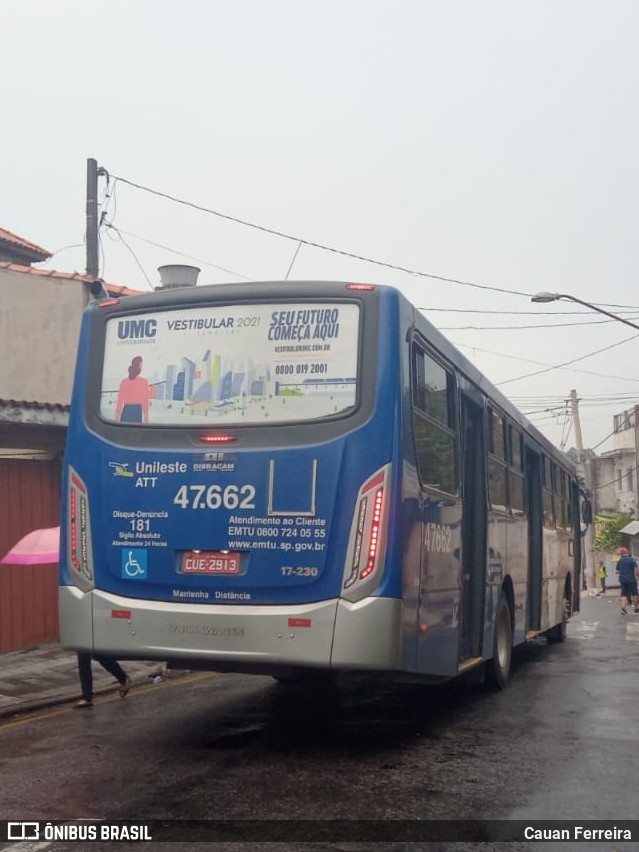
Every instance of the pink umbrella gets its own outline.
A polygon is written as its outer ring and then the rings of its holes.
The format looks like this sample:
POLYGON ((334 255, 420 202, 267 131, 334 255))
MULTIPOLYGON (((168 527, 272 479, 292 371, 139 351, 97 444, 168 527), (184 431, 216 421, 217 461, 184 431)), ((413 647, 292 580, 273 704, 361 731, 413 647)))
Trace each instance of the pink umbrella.
POLYGON ((17 542, 0 561, 0 564, 13 564, 28 565, 52 563, 59 563, 60 539, 60 527, 38 529, 29 533, 17 542))

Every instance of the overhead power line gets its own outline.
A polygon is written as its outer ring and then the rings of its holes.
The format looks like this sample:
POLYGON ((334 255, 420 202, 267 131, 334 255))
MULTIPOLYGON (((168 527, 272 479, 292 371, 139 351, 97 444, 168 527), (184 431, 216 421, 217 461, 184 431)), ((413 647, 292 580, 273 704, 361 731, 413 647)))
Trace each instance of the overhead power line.
MULTIPOLYGON (((274 236, 297 243, 294 261, 300 247, 304 245, 414 276, 427 278, 493 292, 530 297, 534 295, 529 292, 505 288, 427 272, 373 258, 310 240, 222 212, 209 207, 182 199, 169 193, 154 189, 124 177, 109 173, 105 168, 100 171, 114 181, 114 194, 117 181, 139 190, 189 208, 274 236)), ((625 308, 636 311, 639 307, 623 305, 600 303, 606 307, 625 308)))
POLYGON ((116 226, 111 223, 106 223, 105 221, 104 226, 116 233, 119 239, 130 253, 144 276, 151 290, 153 290, 153 285, 150 279, 141 263, 133 250, 123 236, 121 231, 116 226))
MULTIPOLYGON (((121 229, 120 228, 119 233, 161 249, 168 251, 176 255, 211 267, 228 274, 245 279, 247 282, 254 279, 241 273, 229 269, 214 263, 188 254, 160 243, 148 239, 121 229)), ((111 223, 106 227, 114 227, 111 223)))
POLYGON ((383 261, 323 244, 239 218, 208 207, 184 200, 169 194, 143 185, 120 176, 111 174, 113 179, 137 189, 198 211, 210 214, 228 221, 307 246, 336 254, 415 276, 428 278, 478 289, 528 297, 535 295, 529 292, 508 289, 430 273, 383 261))
MULTIPOLYGON (((438 312, 450 312, 476 314, 501 315, 510 315, 529 316, 533 315, 554 316, 592 316, 592 311, 588 310, 570 310, 566 311, 550 310, 541 311, 539 310, 527 310, 479 309, 452 307, 420 307, 417 309, 421 311, 438 312)), ((620 314, 635 314, 639 308, 632 309, 634 310, 619 311, 620 314)), ((598 322, 607 322, 611 320, 598 320, 598 322)))
MULTIPOLYGON (((614 479, 602 484, 594 486, 592 489, 593 491, 597 491, 615 484, 619 482, 619 478, 618 476, 614 479)), ((639 469, 639 464, 634 467, 635 468, 627 469, 633 471, 635 474, 639 469)))
MULTIPOLYGON (((520 296, 531 297, 531 293, 512 289, 504 288, 422 271, 380 260, 313 241, 304 239, 277 229, 261 225, 178 197, 111 173, 105 167, 99 167, 94 159, 89 159, 87 163, 88 169, 87 194, 87 234, 91 234, 93 241, 97 243, 97 179, 99 175, 106 177, 107 185, 102 200, 104 207, 102 222, 112 195, 114 202, 116 185, 118 181, 133 188, 210 215, 284 239, 295 242, 298 246, 294 260, 300 247, 304 245, 353 259, 412 275, 488 291, 520 296), (113 190, 109 189, 113 179, 113 190)), ((88 266, 92 267, 91 274, 98 274, 93 267, 97 267, 97 245, 87 249, 88 266)), ((639 309, 632 306, 608 304, 607 307, 639 309)), ((138 265, 142 268, 133 251, 127 245, 138 265)))
POLYGON ((565 367, 606 351, 610 350, 639 337, 639 334, 635 334, 618 342, 594 351, 554 366, 516 377, 496 383, 497 387, 527 378, 545 373, 555 369, 565 367))
POLYGON ((594 450, 596 449, 604 443, 615 434, 615 430, 612 430, 614 431, 610 433, 604 438, 592 447, 590 449, 594 450))
MULTIPOLYGON (((553 365, 549 365, 544 362, 540 362, 536 360, 488 350, 469 344, 456 343, 455 345, 460 348, 464 348, 502 358, 530 363, 548 367, 549 370, 561 368, 553 365)), ((619 376, 574 368, 570 371, 580 373, 624 381, 639 382, 639 378, 628 376, 619 376)), ((519 397, 509 396, 513 400, 519 397)), ((541 372, 547 372, 543 369, 541 372)), ((535 375, 534 373, 529 375, 535 375)))
MULTIPOLYGON (((608 319, 606 320, 595 320, 580 322, 569 322, 561 323, 514 325, 508 326, 504 325, 500 326, 459 326, 455 327, 437 326, 438 330, 443 331, 465 331, 469 330, 476 331, 497 330, 501 331, 508 330, 528 330, 539 329, 562 328, 616 322, 616 320, 608 319)), ((637 320, 637 317, 632 318, 637 320)))

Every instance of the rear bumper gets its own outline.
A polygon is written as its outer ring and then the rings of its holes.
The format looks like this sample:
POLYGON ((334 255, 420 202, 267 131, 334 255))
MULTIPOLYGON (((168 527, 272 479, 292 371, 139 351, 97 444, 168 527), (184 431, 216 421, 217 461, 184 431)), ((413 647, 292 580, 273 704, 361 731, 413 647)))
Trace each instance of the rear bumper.
POLYGON ((355 604, 336 599, 303 605, 268 606, 189 604, 134 600, 95 590, 85 593, 73 586, 61 586, 59 592, 61 640, 65 647, 110 655, 123 659, 164 660, 228 670, 269 670, 280 666, 391 671, 399 667, 401 647, 402 604, 399 599, 367 598, 355 604))

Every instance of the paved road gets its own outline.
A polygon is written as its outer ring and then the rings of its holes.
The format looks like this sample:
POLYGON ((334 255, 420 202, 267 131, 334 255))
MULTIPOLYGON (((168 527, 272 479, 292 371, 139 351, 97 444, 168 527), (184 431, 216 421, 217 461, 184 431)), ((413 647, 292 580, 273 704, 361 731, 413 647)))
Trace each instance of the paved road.
MULTIPOLYGON (((637 725, 639 616, 622 617, 611 599, 585 600, 582 614, 570 624, 568 641, 558 647, 539 642, 518 653, 511 686, 499 695, 460 682, 438 690, 408 686, 379 689, 361 681, 339 692, 291 690, 264 678, 200 674, 134 691, 124 702, 115 697, 100 699, 89 713, 62 708, 0 725, 0 816, 12 818, 195 819, 377 819, 614 820, 634 817, 639 729, 637 725)), ((637 845, 619 844, 483 844, 482 852, 492 849, 631 850, 637 845)), ((308 850, 371 850, 374 845, 327 841, 308 850)), ((216 850, 242 852, 258 848, 254 842, 216 845, 216 850)), ((284 843, 263 847, 270 852, 299 852, 305 844, 284 843)), ((422 847, 429 850, 473 848, 443 843, 422 847)), ((211 849, 195 842, 178 845, 186 851, 211 849)), ((49 852, 78 849, 58 842, 49 852)), ((389 843, 383 852, 404 848, 400 843, 389 843)))

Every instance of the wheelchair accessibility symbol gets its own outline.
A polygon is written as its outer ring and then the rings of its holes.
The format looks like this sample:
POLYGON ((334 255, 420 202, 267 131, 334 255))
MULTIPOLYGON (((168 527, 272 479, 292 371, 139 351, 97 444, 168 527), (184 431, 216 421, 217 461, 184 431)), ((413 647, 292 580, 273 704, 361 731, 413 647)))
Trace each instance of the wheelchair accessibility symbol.
POLYGON ((121 577, 125 579, 130 579, 147 580, 147 550, 138 548, 136 549, 126 549, 121 552, 121 577))

